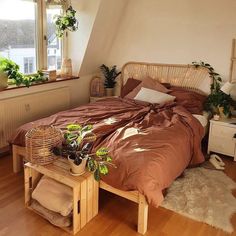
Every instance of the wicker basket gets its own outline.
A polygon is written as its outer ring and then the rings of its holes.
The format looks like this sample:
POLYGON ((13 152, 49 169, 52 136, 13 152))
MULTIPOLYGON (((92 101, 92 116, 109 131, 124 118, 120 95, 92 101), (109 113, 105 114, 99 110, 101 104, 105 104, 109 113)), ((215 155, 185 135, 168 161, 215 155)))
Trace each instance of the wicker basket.
POLYGON ((90 85, 90 96, 93 97, 103 97, 105 93, 104 90, 104 83, 103 79, 97 76, 96 76, 92 78, 90 85))
POLYGON ((62 144, 63 137, 62 136, 62 132, 58 129, 52 126, 48 126, 44 125, 46 126, 39 126, 28 131, 25 137, 26 137, 26 149, 27 159, 31 162, 35 164, 46 165, 52 163, 56 158, 56 156, 52 153, 51 149, 54 147, 62 144))

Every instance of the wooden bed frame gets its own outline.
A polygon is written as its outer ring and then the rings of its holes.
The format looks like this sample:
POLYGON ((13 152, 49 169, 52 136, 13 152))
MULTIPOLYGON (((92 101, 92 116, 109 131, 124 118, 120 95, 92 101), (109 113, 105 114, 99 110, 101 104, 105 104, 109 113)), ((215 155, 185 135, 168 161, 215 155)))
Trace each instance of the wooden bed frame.
MULTIPOLYGON (((169 83, 172 85, 182 87, 191 90, 195 91, 202 94, 209 94, 211 81, 207 69, 201 68, 196 69, 194 66, 190 65, 161 64, 148 63, 134 62, 129 62, 123 66, 122 71, 120 83, 118 83, 118 90, 120 91, 121 87, 127 82, 128 78, 132 78, 142 80, 147 77, 151 77, 151 78, 163 83, 169 83)), ((138 204, 138 233, 145 234, 147 230, 148 214, 148 204, 144 196, 137 191, 122 191, 111 186, 102 181, 100 183, 100 188, 110 192, 134 202, 138 204)), ((13 171, 16 173, 20 171, 22 167, 23 160, 27 160, 26 156, 25 147, 21 147, 13 144, 13 171)))

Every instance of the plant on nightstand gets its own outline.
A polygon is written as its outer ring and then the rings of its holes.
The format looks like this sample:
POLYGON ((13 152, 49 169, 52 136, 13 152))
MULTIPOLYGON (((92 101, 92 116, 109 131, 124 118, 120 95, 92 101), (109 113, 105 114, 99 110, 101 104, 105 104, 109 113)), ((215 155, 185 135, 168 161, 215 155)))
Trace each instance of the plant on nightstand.
POLYGON ((81 175, 85 172, 86 166, 90 172, 94 172, 94 178, 99 182, 101 175, 107 175, 109 171, 107 166, 109 165, 115 167, 115 166, 112 162, 112 158, 109 156, 108 149, 104 147, 99 148, 95 153, 91 153, 92 144, 96 139, 96 135, 92 132, 93 126, 91 125, 82 126, 78 124, 71 124, 67 126, 67 130, 64 134, 64 141, 61 147, 53 147, 53 154, 58 155, 68 158, 71 168, 72 175, 81 175))
POLYGON ((202 62, 195 62, 191 63, 197 68, 199 67, 203 67, 207 69, 208 69, 209 75, 212 78, 211 91, 210 95, 207 98, 205 104, 205 109, 213 113, 218 113, 222 116, 230 117, 231 113, 231 108, 233 104, 233 100, 232 100, 231 96, 226 94, 220 90, 220 84, 222 81, 222 79, 218 73, 216 73, 214 69, 210 64, 202 62))
POLYGON ((105 78, 104 85, 106 92, 106 96, 113 96, 114 94, 114 88, 116 84, 116 78, 122 73, 117 71, 117 66, 115 65, 110 68, 107 66, 103 64, 100 67, 101 70, 105 78))

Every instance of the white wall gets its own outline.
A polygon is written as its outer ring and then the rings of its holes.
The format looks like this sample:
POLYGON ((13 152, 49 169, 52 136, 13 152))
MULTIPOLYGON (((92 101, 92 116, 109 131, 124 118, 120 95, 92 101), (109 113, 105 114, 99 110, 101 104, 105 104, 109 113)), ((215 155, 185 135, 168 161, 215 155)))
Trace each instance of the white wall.
POLYGON ((84 75, 84 74, 97 72, 100 65, 106 62, 108 56, 112 47, 115 36, 116 36, 117 28, 119 28, 120 22, 122 18, 125 7, 128 1, 126 0, 101 0, 100 6, 96 17, 91 35, 89 40, 87 49, 81 66, 80 75, 84 75))
POLYGON ((101 0, 72 0, 72 4, 73 8, 77 11, 76 16, 79 22, 79 26, 78 31, 70 33, 69 32, 68 45, 68 57, 72 59, 73 74, 78 76, 80 69, 81 65, 84 58, 85 52, 86 52, 89 40, 93 27, 97 14, 100 4, 101 0))
POLYGON ((221 74, 226 81, 229 75, 230 59, 231 47, 232 39, 236 37, 236 0, 177 0, 129 0, 127 7, 122 16, 122 21, 118 30, 117 35, 106 63, 111 64, 116 64, 121 66, 126 62, 131 60, 136 61, 171 63, 181 63, 188 64, 195 60, 201 60, 209 62, 221 74))

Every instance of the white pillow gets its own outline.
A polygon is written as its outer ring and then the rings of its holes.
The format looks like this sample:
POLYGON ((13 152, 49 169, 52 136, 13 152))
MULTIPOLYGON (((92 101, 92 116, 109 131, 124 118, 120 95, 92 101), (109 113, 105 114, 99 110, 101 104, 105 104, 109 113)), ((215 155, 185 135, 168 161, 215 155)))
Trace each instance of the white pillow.
POLYGON ((168 94, 164 93, 154 90, 142 87, 138 93, 134 98, 136 100, 152 103, 156 103, 161 104, 166 103, 172 101, 174 101, 175 97, 168 94))

